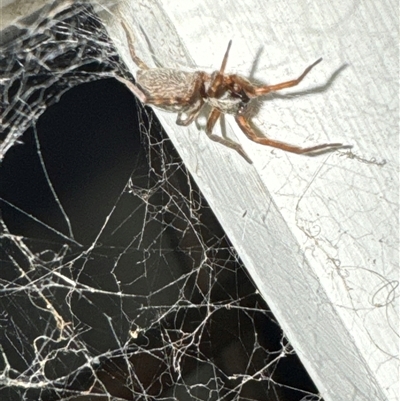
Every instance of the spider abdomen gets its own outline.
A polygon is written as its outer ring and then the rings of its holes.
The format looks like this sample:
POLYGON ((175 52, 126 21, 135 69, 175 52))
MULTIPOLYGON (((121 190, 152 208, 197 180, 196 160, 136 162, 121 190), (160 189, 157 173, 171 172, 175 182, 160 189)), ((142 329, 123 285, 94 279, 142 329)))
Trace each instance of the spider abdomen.
POLYGON ((137 71, 136 83, 145 95, 147 100, 146 103, 154 105, 158 107, 169 111, 176 112, 186 108, 190 104, 199 96, 199 84, 203 85, 203 81, 202 77, 204 73, 200 71, 196 72, 188 72, 171 69, 161 68, 141 70, 137 71))

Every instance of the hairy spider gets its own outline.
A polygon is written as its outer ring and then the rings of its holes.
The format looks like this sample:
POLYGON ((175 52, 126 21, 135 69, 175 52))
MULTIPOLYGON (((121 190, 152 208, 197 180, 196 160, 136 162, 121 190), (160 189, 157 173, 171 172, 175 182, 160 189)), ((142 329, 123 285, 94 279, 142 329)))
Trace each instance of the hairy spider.
POLYGON ((211 105, 211 111, 206 124, 206 133, 210 139, 235 150, 250 163, 252 162, 239 144, 225 137, 216 136, 212 132, 214 127, 221 114, 232 114, 240 128, 249 139, 257 143, 281 149, 298 154, 315 154, 343 147, 342 143, 329 143, 304 148, 258 135, 244 115, 249 102, 254 98, 265 95, 271 92, 298 85, 314 66, 321 62, 322 57, 306 68, 304 72, 296 79, 273 85, 255 85, 245 78, 235 74, 224 74, 232 41, 230 40, 219 71, 209 74, 203 71, 189 72, 174 69, 162 68, 150 68, 136 55, 131 34, 126 24, 122 20, 122 25, 127 38, 131 57, 139 68, 136 77, 136 85, 120 76, 116 78, 124 83, 142 103, 152 105, 165 110, 178 113, 176 123, 185 127, 196 119, 205 103, 211 105))

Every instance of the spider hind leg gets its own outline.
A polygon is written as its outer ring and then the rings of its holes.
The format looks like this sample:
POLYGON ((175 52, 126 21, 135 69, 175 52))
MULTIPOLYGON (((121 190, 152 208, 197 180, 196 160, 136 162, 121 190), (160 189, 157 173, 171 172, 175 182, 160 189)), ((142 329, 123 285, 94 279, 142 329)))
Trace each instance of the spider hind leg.
POLYGON ((137 56, 133 45, 134 41, 132 33, 127 25, 123 19, 122 19, 121 23, 123 28, 124 29, 128 44, 131 57, 134 62, 140 69, 145 70, 149 69, 149 68, 146 63, 145 63, 137 56))

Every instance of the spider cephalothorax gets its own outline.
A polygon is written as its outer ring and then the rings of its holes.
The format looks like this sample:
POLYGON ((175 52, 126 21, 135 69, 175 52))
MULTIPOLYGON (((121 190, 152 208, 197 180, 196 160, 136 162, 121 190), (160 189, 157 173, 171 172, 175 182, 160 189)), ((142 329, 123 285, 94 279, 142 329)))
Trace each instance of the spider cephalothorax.
POLYGON ((227 138, 218 136, 212 133, 214 127, 221 114, 232 114, 240 128, 249 139, 260 144, 274 147, 298 154, 315 154, 343 147, 340 143, 323 144, 304 148, 258 135, 244 114, 251 99, 276 91, 298 85, 314 66, 320 62, 322 57, 306 68, 299 78, 274 85, 255 85, 245 78, 235 74, 224 74, 232 41, 229 43, 220 69, 211 74, 202 71, 190 72, 165 68, 150 68, 136 55, 133 45, 133 40, 126 24, 122 22, 127 38, 132 59, 139 67, 136 77, 136 85, 126 79, 118 77, 142 102, 169 111, 178 113, 176 124, 186 126, 193 122, 198 116, 205 103, 211 105, 211 111, 207 120, 206 133, 211 140, 218 142, 235 150, 244 157, 247 161, 252 162, 239 144, 227 138))

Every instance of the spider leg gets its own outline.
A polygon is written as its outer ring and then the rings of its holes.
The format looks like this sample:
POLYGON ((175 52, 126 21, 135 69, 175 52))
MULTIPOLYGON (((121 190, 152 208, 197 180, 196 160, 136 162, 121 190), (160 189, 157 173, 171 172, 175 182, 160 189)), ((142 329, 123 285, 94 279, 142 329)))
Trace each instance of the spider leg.
POLYGON ((210 97, 215 97, 218 91, 223 83, 224 79, 224 73, 228 58, 230 49, 231 48, 232 40, 230 40, 221 65, 220 69, 216 74, 207 91, 207 96, 210 97))
POLYGON ((230 148, 238 152, 248 163, 252 164, 252 161, 242 148, 241 145, 227 138, 224 138, 211 133, 217 121, 221 115, 221 112, 217 109, 213 108, 211 112, 207 121, 206 129, 206 133, 209 138, 210 139, 221 144, 230 148))
POLYGON ((242 88, 249 98, 252 98, 265 95, 271 92, 280 90, 298 85, 305 77, 309 73, 313 67, 322 61, 322 57, 315 62, 306 68, 304 72, 297 79, 273 85, 268 85, 258 86, 254 85, 246 79, 238 75, 233 74, 229 76, 229 81, 234 83, 238 85, 242 88))
POLYGON ((232 44, 232 40, 230 40, 228 44, 228 46, 221 65, 219 72, 220 74, 224 74, 224 73, 226 66, 229 54, 230 49, 232 44))
POLYGON ((281 83, 273 85, 268 85, 257 87, 254 88, 254 95, 257 96, 261 96, 271 92, 280 90, 298 85, 311 70, 312 68, 322 61, 322 57, 306 68, 302 74, 296 79, 281 83))
POLYGON ((204 104, 203 98, 199 97, 196 101, 191 104, 185 109, 179 113, 177 117, 176 124, 182 126, 187 126, 191 124, 198 116, 200 111, 204 104))
POLYGON ((284 150, 288 152, 299 154, 318 153, 322 153, 340 148, 344 146, 340 143, 323 144, 304 148, 279 141, 265 137, 259 137, 251 126, 248 120, 241 114, 237 114, 235 117, 236 122, 247 137, 251 140, 262 145, 266 145, 284 150))
POLYGON ((146 95, 135 85, 130 81, 124 78, 119 76, 115 76, 115 78, 128 87, 128 88, 141 102, 145 104, 148 103, 148 99, 146 95))
POLYGON ((150 68, 137 56, 133 45, 134 41, 132 33, 123 19, 122 18, 121 22, 123 29, 124 29, 128 44, 131 57, 134 62, 140 69, 145 70, 150 68))

